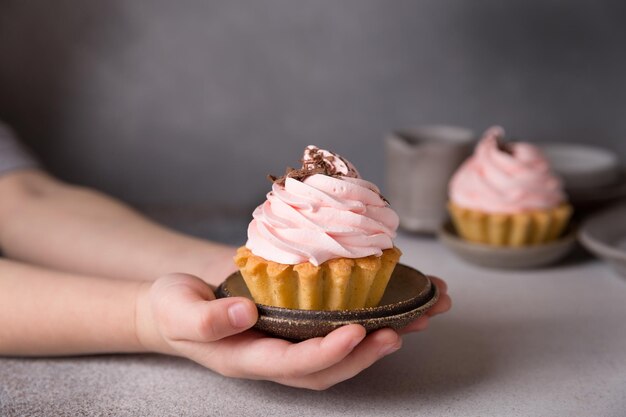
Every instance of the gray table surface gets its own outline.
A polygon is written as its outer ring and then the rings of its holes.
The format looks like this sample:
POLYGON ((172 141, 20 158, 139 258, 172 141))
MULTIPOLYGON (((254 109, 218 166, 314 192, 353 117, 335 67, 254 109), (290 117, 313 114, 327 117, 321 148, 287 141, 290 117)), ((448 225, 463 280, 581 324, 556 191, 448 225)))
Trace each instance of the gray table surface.
POLYGON ((354 378, 323 392, 299 390, 267 382, 227 379, 186 360, 156 355, 113 355, 74 358, 0 359, 0 416, 25 415, 165 415, 188 416, 212 415, 333 416, 592 416, 613 417, 626 416, 626 281, 598 260, 572 261, 550 268, 520 272, 488 270, 464 263, 432 239, 401 234, 396 243, 404 252, 402 262, 447 279, 454 302, 453 311, 432 320, 428 331, 406 337, 403 349, 377 363, 354 378))

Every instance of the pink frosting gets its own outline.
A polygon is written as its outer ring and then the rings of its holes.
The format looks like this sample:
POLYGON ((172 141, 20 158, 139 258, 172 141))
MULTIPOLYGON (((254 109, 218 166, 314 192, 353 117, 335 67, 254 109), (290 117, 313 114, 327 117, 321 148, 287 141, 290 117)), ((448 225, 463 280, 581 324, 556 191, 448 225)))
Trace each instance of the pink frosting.
POLYGON ((538 148, 528 143, 520 142, 506 143, 508 152, 500 148, 499 141, 505 136, 501 127, 492 127, 486 131, 483 137, 476 147, 474 154, 460 167, 451 180, 449 188, 449 196, 452 202, 462 207, 492 213, 511 213, 555 207, 565 200, 561 182, 551 171, 547 160, 538 148))
MULTIPOLYGON (((256 255, 272 261, 284 264, 296 264, 309 261, 312 265, 318 265, 330 259, 342 257, 357 258, 373 255, 380 256, 383 250, 393 247, 393 240, 399 222, 398 217, 381 196, 375 185, 358 177, 358 173, 350 163, 334 154, 322 150, 325 156, 335 156, 339 159, 330 158, 330 162, 341 164, 340 169, 350 176, 340 174, 332 176, 317 174, 307 177, 302 181, 292 178, 286 178, 284 186, 275 181, 264 203, 257 207, 253 213, 253 219, 249 225, 247 247, 256 255)), ((303 163, 307 162, 306 151, 303 163)))

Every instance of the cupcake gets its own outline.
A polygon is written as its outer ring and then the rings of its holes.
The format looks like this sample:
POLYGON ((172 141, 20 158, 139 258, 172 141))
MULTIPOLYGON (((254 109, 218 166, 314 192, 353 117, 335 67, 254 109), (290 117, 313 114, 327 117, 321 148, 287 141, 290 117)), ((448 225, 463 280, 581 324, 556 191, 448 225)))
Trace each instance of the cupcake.
POLYGON ((278 178, 270 176, 273 184, 265 202, 256 208, 248 228, 248 239, 245 245, 239 248, 234 259, 256 303, 294 309, 321 310, 339 310, 356 309, 378 305, 401 253, 393 244, 399 219, 375 185, 361 178, 357 170, 349 161, 334 153, 312 146, 305 148, 301 169, 288 168, 286 174, 278 178))
POLYGON ((556 240, 566 227, 573 210, 568 203, 560 180, 551 171, 547 160, 538 148, 528 143, 520 142, 503 142, 504 132, 501 127, 492 127, 485 132, 483 137, 477 145, 473 155, 461 165, 450 181, 448 208, 458 234, 468 241, 493 245, 518 247, 545 243, 556 240))

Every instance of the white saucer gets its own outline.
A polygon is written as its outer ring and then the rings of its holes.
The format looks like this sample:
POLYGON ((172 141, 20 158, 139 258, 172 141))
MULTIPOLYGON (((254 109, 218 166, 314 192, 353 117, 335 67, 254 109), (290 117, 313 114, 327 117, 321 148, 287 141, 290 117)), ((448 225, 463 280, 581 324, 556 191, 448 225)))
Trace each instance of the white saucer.
POLYGON ((618 155, 610 150, 602 148, 568 143, 544 143, 538 145, 542 150, 549 161, 553 170, 562 178, 566 189, 575 190, 588 190, 597 187, 606 187, 617 183, 620 177, 621 169, 618 155))

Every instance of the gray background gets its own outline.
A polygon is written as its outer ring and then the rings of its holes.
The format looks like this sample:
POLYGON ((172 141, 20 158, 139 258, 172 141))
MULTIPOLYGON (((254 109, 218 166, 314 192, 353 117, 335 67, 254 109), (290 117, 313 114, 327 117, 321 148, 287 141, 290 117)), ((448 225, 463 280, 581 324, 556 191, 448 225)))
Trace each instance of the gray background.
MULTIPOLYGON (((321 1, 256 0, 252 1, 87 1, 71 0, 48 2, 0 0, 0 116, 12 125, 52 172, 67 180, 96 187, 113 194, 158 217, 184 212, 190 217, 247 218, 269 188, 266 173, 282 173, 286 165, 296 165, 304 146, 311 143, 339 151, 354 162, 366 178, 384 184, 384 134, 394 128, 436 123, 456 124, 481 131, 493 123, 503 124, 514 137, 537 141, 567 141, 600 144, 626 154, 626 3, 617 1, 391 1, 387 0, 321 1)), ((201 233, 219 237, 221 221, 201 233)))

